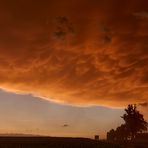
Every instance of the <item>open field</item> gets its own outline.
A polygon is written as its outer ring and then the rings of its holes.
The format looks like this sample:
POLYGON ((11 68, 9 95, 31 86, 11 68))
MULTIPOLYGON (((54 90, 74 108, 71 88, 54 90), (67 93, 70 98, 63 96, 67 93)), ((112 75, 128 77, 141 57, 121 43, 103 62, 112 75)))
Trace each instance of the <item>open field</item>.
POLYGON ((69 138, 51 137, 0 137, 0 148, 122 148, 122 147, 115 144, 111 144, 106 142, 96 141, 91 139, 83 138, 69 138))
POLYGON ((91 139, 85 138, 74 138, 56 137, 24 137, 26 136, 22 137, 17 136, 13 137, 7 136, 8 137, 2 136, 4 137, 0 137, 0 148, 148 148, 148 142, 141 143, 141 142, 128 143, 120 144, 110 143, 106 141, 96 141, 91 139))

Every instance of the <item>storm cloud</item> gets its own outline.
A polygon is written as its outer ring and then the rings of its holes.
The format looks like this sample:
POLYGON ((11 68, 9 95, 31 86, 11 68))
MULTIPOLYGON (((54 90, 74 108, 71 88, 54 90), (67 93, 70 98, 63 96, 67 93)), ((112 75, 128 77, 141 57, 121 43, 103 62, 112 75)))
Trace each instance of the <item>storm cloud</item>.
POLYGON ((1 2, 0 9, 0 88, 9 91, 16 93, 27 93, 54 101, 77 105, 98 105, 119 107, 124 106, 130 103, 142 103, 148 101, 148 28, 147 30, 148 22, 147 16, 148 8, 148 2, 144 0, 124 0, 126 1, 114 0, 110 1, 104 0, 70 0, 72 1, 65 0, 61 1, 55 0, 46 1, 24 0, 15 0, 13 1, 7 1, 1 2), (144 15, 143 19, 139 19, 143 13, 144 15))

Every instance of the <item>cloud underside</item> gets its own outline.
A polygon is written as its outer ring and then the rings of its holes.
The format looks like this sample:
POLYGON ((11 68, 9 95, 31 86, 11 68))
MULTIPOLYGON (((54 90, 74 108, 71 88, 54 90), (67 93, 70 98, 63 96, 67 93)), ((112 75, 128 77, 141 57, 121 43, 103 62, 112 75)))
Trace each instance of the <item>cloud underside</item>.
POLYGON ((117 0, 108 3, 102 0, 90 3, 88 0, 80 2, 76 1, 68 1, 64 0, 63 3, 57 3, 54 1, 46 1, 41 4, 37 2, 29 1, 31 2, 21 1, 17 3, 3 4, 1 10, 0 17, 2 21, 0 25, 0 87, 5 90, 11 91, 17 93, 29 93, 54 101, 77 105, 93 105, 116 106, 114 107, 124 106, 130 103, 142 103, 148 101, 148 28, 148 20, 147 16, 148 10, 146 1, 125 1, 119 4, 117 0))

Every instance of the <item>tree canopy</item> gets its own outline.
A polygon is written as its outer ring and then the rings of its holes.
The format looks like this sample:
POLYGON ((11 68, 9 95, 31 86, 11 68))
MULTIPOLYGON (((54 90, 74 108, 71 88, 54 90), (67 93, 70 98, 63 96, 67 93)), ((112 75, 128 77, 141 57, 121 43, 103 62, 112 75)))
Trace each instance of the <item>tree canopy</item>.
POLYGON ((135 105, 130 104, 125 110, 125 114, 121 117, 126 122, 120 126, 115 129, 117 130, 110 130, 107 134, 107 139, 113 141, 121 141, 132 140, 136 137, 137 133, 142 132, 147 130, 148 126, 148 124, 144 119, 143 115, 137 110, 137 106, 135 105))

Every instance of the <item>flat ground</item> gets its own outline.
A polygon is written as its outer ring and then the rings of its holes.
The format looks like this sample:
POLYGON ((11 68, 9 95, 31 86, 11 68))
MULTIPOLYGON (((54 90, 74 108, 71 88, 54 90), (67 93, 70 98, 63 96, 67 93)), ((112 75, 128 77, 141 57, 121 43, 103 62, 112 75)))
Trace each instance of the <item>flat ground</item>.
POLYGON ((53 137, 0 137, 0 148, 123 148, 120 146, 115 144, 111 144, 106 142, 100 141, 96 141, 91 139, 83 138, 71 138, 53 137))

